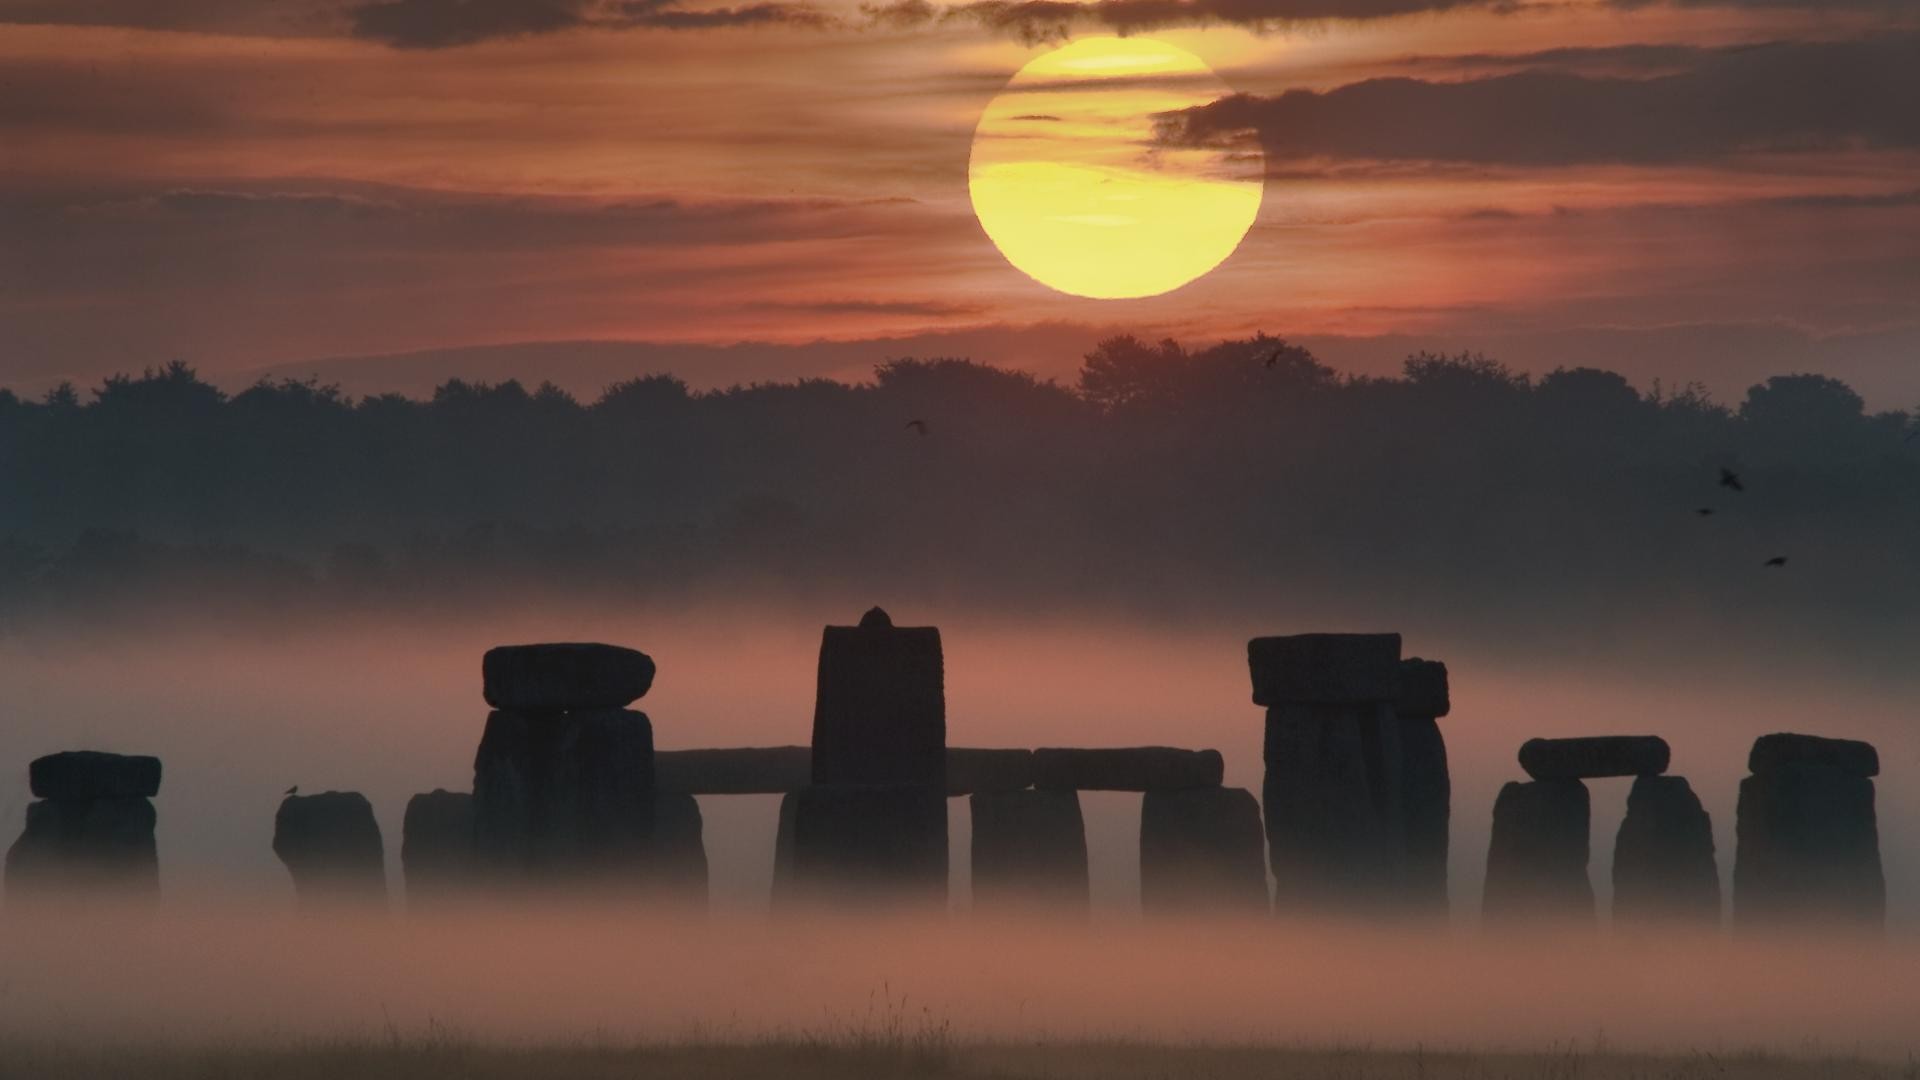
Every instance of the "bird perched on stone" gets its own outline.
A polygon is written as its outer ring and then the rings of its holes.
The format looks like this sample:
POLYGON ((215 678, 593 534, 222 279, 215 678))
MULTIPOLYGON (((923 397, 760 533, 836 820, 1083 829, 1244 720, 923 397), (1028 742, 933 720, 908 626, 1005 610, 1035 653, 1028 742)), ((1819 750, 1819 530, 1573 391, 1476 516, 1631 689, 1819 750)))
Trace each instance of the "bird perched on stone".
POLYGON ((1744 492, 1744 486, 1739 474, 1732 470, 1722 466, 1719 471, 1719 484, 1736 492, 1744 492))
POLYGON ((292 796, 297 794, 298 790, 298 785, 294 785, 284 792, 284 796, 292 796))
POLYGON ((1785 556, 1776 556, 1766 561, 1762 566, 1767 568, 1784 567, 1787 563, 1789 559, 1785 556))
POLYGON ((907 422, 905 427, 914 430, 923 437, 927 435, 928 429, 926 423, 922 420, 914 419, 907 422))

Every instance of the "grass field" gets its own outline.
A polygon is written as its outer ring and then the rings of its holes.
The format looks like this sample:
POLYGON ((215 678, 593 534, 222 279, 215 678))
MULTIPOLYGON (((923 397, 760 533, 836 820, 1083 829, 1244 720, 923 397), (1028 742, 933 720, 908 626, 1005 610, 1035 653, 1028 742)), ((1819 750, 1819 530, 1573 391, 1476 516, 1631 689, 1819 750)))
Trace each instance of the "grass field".
POLYGON ((295 1080, 504 1080, 508 1078, 744 1080, 903 1080, 932 1077, 972 1080, 1496 1080, 1683 1080, 1750 1077, 1771 1080, 1913 1080, 1920 1077, 1920 1065, 1869 1062, 1853 1058, 1703 1053, 1642 1055, 1587 1048, 1521 1053, 1159 1045, 1120 1042, 956 1045, 919 1033, 900 1040, 880 1036, 866 1041, 804 1038, 747 1044, 621 1046, 589 1042, 570 1045, 498 1046, 448 1038, 211 1045, 86 1046, 13 1042, 0 1045, 0 1077, 42 1080, 238 1080, 260 1078, 295 1080))

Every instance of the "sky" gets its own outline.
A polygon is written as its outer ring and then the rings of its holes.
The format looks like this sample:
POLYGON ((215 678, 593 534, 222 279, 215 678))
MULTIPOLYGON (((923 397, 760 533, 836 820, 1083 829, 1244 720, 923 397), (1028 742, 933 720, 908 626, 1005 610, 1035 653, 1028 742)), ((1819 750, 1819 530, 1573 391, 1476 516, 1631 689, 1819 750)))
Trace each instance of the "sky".
POLYGON ((1704 380, 1724 400, 1768 374, 1813 369, 1849 379, 1880 409, 1920 405, 1920 7, 1909 0, 1044 0, 737 0, 0 0, 0 384, 32 391, 179 358, 239 386, 268 370, 341 378, 355 391, 418 387, 422 363, 336 360, 433 352, 425 379, 461 374, 479 346, 511 359, 483 373, 567 377, 551 342, 635 342, 616 366, 671 367, 695 384, 859 372, 875 355, 952 350, 1070 378, 1085 344, 1116 330, 1207 340, 1262 331, 1305 341, 1343 368, 1388 371, 1412 348, 1478 348, 1525 369, 1597 363, 1646 385, 1704 380), (1088 299, 1049 289, 1008 264, 973 213, 967 177, 976 124, 1018 70, 1067 40, 1120 32, 1189 51, 1214 71, 1221 92, 1135 124, 1146 156, 1241 148, 1265 181, 1257 217, 1233 254, 1189 285, 1145 299, 1088 299), (757 348, 748 364, 687 345, 757 348))

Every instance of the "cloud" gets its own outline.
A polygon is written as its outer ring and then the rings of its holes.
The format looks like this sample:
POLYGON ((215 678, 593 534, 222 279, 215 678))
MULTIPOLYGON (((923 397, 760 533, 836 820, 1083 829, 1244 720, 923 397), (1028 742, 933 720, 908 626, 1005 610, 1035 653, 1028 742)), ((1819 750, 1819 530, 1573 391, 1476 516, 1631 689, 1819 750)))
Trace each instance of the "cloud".
POLYGON ((1269 30, 1309 22, 1373 19, 1468 8, 1509 9, 1512 0, 1094 0, 1084 3, 1067 0, 980 0, 940 6, 924 0, 897 0, 891 3, 862 5, 861 11, 870 24, 885 28, 908 28, 935 23, 972 22, 994 33, 1016 37, 1028 43, 1066 39, 1077 29, 1092 26, 1125 34, 1172 27, 1228 24, 1269 30))
POLYGON ((1589 76, 1558 71, 1532 70, 1453 83, 1397 78, 1372 79, 1323 92, 1299 90, 1272 97, 1239 94, 1157 118, 1157 138, 1167 145, 1218 145, 1257 131, 1270 160, 1355 159, 1539 166, 1612 163, 1657 164, 1692 163, 1756 151, 1920 147, 1920 35, 1907 34, 1852 41, 1781 43, 1708 52, 1687 71, 1641 79, 1589 76))
POLYGON ((807 4, 768 1, 726 7, 690 7, 681 0, 375 0, 350 10, 352 36, 384 42, 398 48, 427 49, 454 47, 489 40, 537 35, 584 27, 692 30, 764 26, 786 26, 821 30, 839 24, 839 19, 807 4))

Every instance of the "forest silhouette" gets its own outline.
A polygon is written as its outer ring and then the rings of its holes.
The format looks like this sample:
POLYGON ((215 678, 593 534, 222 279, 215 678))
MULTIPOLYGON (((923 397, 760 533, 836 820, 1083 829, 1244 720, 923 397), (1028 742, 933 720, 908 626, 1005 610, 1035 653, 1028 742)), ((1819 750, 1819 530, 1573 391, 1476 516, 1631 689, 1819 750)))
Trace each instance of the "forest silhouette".
POLYGON ((389 394, 356 399, 314 381, 266 381, 229 397, 183 363, 111 378, 85 395, 65 385, 32 402, 0 390, 0 626, 18 629, 48 617, 153 610, 215 615, 322 607, 445 607, 546 594, 622 604, 727 593, 770 601, 831 589, 955 596, 1019 609, 1066 605, 1148 612, 1342 603, 1363 614, 1417 603, 1559 619, 1655 604, 1798 626, 1869 630, 1913 619, 1920 561, 1920 416, 1870 412, 1847 385, 1819 375, 1778 375, 1723 405, 1698 386, 1637 388, 1615 373, 1580 367, 1529 378, 1480 355, 1414 355, 1398 379, 1342 375, 1283 340, 1262 336, 1201 348, 1112 337, 1088 354, 1072 387, 964 359, 890 360, 861 385, 812 378, 698 393, 666 374, 619 382, 588 403, 553 387, 447 381, 426 402, 389 394), (1720 485, 1721 469, 1738 472, 1744 491, 1720 485))

